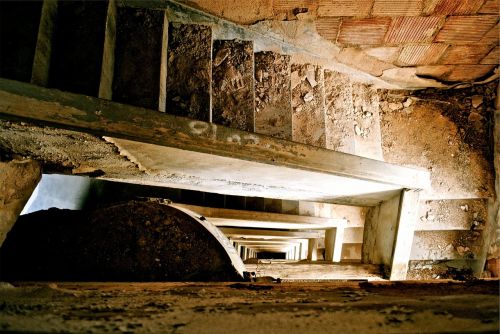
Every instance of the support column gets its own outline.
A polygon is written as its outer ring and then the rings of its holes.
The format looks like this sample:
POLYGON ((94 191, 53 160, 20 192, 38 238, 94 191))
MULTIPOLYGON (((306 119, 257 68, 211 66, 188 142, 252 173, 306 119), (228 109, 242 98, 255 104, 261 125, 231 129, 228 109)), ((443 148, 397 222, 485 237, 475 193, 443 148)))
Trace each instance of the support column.
POLYGON ((101 76, 99 88, 99 98, 110 100, 112 99, 112 86, 115 62, 116 29, 116 7, 115 0, 110 0, 108 4, 105 29, 103 56, 101 71, 101 76))
POLYGON ((343 225, 336 228, 325 229, 325 261, 340 262, 341 260, 341 255, 343 242, 344 232, 344 227, 343 225))
POLYGON ((8 162, 0 162, 0 247, 7 235, 17 220, 18 217, 41 178, 41 168, 38 162, 31 160, 15 160, 8 162))
POLYGON ((317 261, 317 255, 318 243, 318 239, 316 238, 312 238, 314 239, 309 239, 308 244, 308 252, 307 259, 310 261, 317 261))
POLYGON ((418 191, 412 190, 403 190, 401 194, 383 202, 378 206, 371 209, 366 218, 362 254, 362 261, 365 263, 378 264, 383 264, 385 269, 385 275, 391 280, 402 280, 406 279, 411 250, 418 211, 419 197, 418 191))
POLYGON ((52 43, 57 11, 58 2, 55 0, 44 0, 42 9, 35 53, 33 63, 31 83, 41 86, 48 86, 49 74, 52 51, 52 43))

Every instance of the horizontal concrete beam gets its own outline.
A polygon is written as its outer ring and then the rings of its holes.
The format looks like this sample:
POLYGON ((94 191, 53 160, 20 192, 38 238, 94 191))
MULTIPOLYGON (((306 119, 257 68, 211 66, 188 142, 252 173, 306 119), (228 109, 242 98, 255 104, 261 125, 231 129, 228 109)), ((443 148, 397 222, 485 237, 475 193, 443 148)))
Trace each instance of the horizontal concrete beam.
POLYGON ((282 214, 263 212, 214 208, 181 204, 176 204, 172 206, 188 209, 208 219, 210 222, 219 227, 236 227, 257 228, 280 229, 321 229, 337 227, 346 223, 346 219, 334 218, 324 218, 305 216, 282 214))
POLYGON ((115 143, 119 147, 127 142, 129 151, 149 172, 172 175, 176 173, 202 181, 192 185, 192 189, 221 193, 221 177, 232 193, 253 196, 258 194, 272 198, 283 198, 363 205, 376 205, 401 188, 427 188, 430 184, 428 172, 395 165, 248 132, 241 131, 225 127, 90 97, 63 92, 5 79, 0 79, 0 118, 27 121, 104 136, 126 139, 115 143))
POLYGON ((221 227, 220 230, 227 236, 233 238, 252 237, 267 238, 272 239, 276 238, 295 239, 302 239, 317 238, 324 237, 324 231, 287 231, 264 229, 245 229, 241 228, 221 227))

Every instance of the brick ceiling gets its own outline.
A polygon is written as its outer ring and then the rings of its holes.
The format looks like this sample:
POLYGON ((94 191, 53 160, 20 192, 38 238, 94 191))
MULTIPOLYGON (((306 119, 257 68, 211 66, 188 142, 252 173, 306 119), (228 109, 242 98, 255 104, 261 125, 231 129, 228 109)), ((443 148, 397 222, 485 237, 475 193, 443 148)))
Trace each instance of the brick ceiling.
POLYGON ((433 77, 443 81, 456 82, 479 80, 490 74, 499 63, 499 24, 500 0, 291 0, 274 0, 272 6, 275 15, 302 12, 307 11, 315 16, 316 28, 319 34, 343 48, 351 48, 362 49, 366 54, 399 67, 416 67, 419 74, 433 77))

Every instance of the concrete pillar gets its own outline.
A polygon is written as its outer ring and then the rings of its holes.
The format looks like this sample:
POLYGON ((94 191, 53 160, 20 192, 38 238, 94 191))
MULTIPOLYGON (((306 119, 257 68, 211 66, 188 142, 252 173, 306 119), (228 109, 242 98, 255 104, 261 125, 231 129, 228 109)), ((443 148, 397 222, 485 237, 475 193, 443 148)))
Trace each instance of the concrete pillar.
POLYGON ((294 247, 294 260, 300 260, 300 244, 299 244, 294 247))
POLYGON ((341 258, 341 254, 343 241, 344 230, 344 226, 340 226, 336 228, 325 229, 325 261, 340 262, 341 258))
POLYGON ((33 192, 41 178, 41 167, 38 162, 31 160, 15 160, 8 162, 0 162, 0 247, 16 221, 23 208, 33 192))
POLYGON ((301 254, 300 259, 302 260, 307 259, 308 251, 308 241, 306 240, 302 240, 300 241, 301 249, 301 254))
POLYGON ((308 252, 307 259, 310 261, 317 261, 317 255, 318 243, 318 239, 314 238, 308 240, 308 252))

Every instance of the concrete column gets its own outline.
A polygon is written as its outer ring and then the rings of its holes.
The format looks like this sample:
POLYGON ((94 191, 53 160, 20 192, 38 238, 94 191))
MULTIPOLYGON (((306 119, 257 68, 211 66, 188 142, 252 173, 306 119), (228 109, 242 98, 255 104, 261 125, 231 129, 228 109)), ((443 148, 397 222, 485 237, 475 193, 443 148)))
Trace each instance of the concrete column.
POLYGON ((301 246, 301 255, 300 259, 302 260, 307 259, 308 251, 308 241, 306 240, 301 240, 300 244, 301 246))
POLYGON ((41 167, 38 162, 31 160, 15 160, 8 162, 0 162, 0 247, 13 226, 25 205, 41 178, 41 167))
POLYGON ((294 247, 294 260, 300 260, 300 244, 299 244, 294 247))
POLYGON ((343 241, 344 230, 344 226, 340 226, 336 228, 325 229, 325 261, 340 262, 341 258, 341 254, 343 241))
POLYGON ((317 255, 318 243, 318 239, 314 238, 313 239, 309 239, 308 244, 308 252, 307 259, 310 261, 317 261, 317 255))

